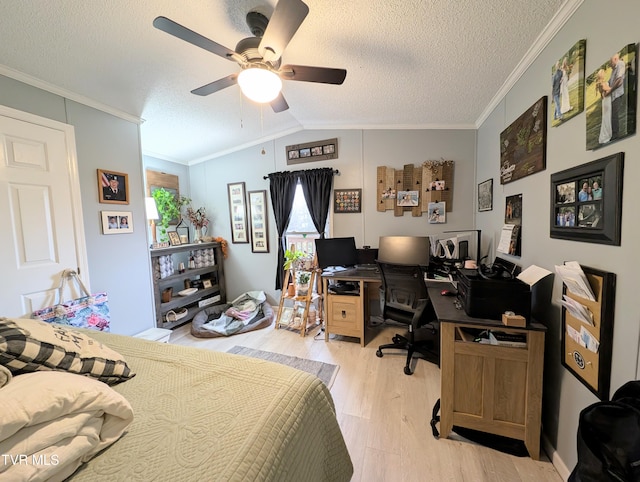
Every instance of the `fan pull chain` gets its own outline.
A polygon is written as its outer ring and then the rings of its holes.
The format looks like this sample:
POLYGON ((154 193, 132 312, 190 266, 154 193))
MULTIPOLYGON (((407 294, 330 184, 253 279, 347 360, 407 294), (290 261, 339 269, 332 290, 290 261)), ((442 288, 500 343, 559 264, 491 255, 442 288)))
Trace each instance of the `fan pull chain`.
MULTIPOLYGON (((263 106, 261 103, 260 108, 260 112, 261 132, 261 136, 264 140, 264 125, 263 110, 263 106)), ((263 147, 260 154, 265 155, 266 152, 264 146, 263 147)))
POLYGON ((243 123, 243 98, 242 93, 240 89, 238 89, 238 91, 240 98, 240 108, 241 112, 240 121, 240 126, 242 130, 244 128, 243 123))

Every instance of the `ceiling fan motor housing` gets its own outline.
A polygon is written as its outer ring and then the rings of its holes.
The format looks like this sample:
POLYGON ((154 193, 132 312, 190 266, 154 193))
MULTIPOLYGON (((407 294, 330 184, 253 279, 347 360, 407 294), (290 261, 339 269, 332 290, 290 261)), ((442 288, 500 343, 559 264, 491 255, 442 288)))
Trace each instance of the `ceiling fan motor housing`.
MULTIPOLYGON (((249 63, 262 62, 263 58, 258 49, 261 39, 260 37, 249 37, 239 41, 234 50, 249 63)), ((264 62, 275 69, 278 69, 281 63, 281 58, 276 61, 264 62)))

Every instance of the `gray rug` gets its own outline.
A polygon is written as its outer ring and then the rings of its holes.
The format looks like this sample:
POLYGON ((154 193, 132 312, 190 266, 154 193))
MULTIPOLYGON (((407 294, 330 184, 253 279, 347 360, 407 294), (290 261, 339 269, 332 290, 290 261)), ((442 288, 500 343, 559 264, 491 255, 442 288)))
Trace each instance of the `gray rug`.
POLYGON ((339 366, 317 361, 265 351, 250 348, 241 346, 234 346, 226 352, 230 353, 237 354, 270 361, 289 366, 306 372, 316 376, 330 389, 337 374, 339 366))

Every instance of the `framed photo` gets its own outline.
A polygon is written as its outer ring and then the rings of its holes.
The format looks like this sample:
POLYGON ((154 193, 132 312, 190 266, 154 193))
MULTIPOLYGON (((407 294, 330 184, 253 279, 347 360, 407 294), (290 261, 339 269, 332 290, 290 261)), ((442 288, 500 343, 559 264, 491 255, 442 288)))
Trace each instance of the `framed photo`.
POLYGON ((109 204, 129 204, 129 192, 128 175, 124 173, 99 169, 97 170, 98 186, 99 202, 109 204))
POLYGON ((551 69, 552 87, 552 98, 551 109, 553 113, 551 125, 557 127, 579 114, 584 110, 585 59, 586 43, 584 39, 577 42, 560 58, 555 62, 551 69))
POLYGON ((594 300, 587 299, 573 293, 563 284, 562 330, 561 357, 562 365, 596 396, 601 400, 609 400, 613 338, 616 274, 587 267, 581 266, 583 272, 594 296, 594 300), (584 318, 586 312, 588 317, 584 318))
POLYGON ((203 285, 203 289, 211 288, 212 286, 212 281, 209 279, 203 279, 202 281, 203 285))
POLYGON ((267 201, 266 190, 259 191, 251 191, 248 193, 249 199, 249 215, 251 230, 252 252, 257 253, 269 253, 268 234, 267 201))
MULTIPOLYGON (((175 175, 148 169, 146 170, 147 190, 147 196, 153 197, 154 192, 159 189, 163 189, 172 194, 176 199, 180 199, 179 186, 179 177, 175 175)), ((169 220, 169 225, 178 225, 181 220, 177 217, 169 220)), ((188 237, 188 228, 185 233, 188 237)))
POLYGON ((617 52, 613 53, 610 58, 590 75, 586 78, 586 149, 596 149, 616 140, 624 138, 635 133, 636 127, 637 48, 635 44, 629 44, 617 52))
POLYGON ((500 184, 505 184, 546 169, 546 115, 547 97, 543 96, 500 134, 500 184))
POLYGON ((493 178, 478 184, 478 212, 491 211, 493 208, 493 178))
POLYGON ((397 193, 396 202, 397 206, 419 206, 419 191, 398 191, 397 193))
POLYGON ((443 201, 439 202, 430 202, 428 205, 428 224, 437 224, 446 223, 446 203, 443 201))
POLYGON ((249 240, 247 224, 247 213, 245 187, 245 182, 239 182, 237 183, 228 183, 228 192, 230 215, 232 238, 232 243, 249 243, 249 240))
POLYGON ((169 239, 171 246, 177 246, 182 244, 181 241, 180 237, 178 233, 174 231, 172 231, 167 233, 169 237, 169 239))
POLYGON ((621 240, 621 219, 624 153, 619 153, 556 173, 551 175, 551 193, 550 236, 554 238, 620 246, 621 240))
POLYGON ((338 158, 338 143, 336 138, 312 142, 286 146, 286 157, 288 165, 311 162, 329 160, 338 158))
POLYGON ((362 189, 348 189, 340 190, 336 189, 334 192, 334 213, 361 213, 361 203, 362 189))
POLYGON ((101 211, 102 229, 103 234, 116 234, 133 233, 133 218, 131 212, 119 211, 101 211))

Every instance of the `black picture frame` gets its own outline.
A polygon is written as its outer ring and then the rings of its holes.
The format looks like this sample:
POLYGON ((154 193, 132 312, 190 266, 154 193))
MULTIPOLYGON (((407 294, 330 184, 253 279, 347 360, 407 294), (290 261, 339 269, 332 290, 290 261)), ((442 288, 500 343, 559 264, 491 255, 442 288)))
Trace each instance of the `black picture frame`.
POLYGON ((334 189, 334 213, 361 213, 362 189, 334 189))
POLYGON ((253 253, 269 253, 268 209, 267 200, 267 190, 261 190, 257 191, 248 191, 249 205, 249 216, 252 250, 253 253))
POLYGON ((232 243, 244 244, 250 242, 249 235, 247 217, 246 191, 244 182, 227 183, 228 192, 230 219, 232 237, 232 243))
POLYGON ((493 178, 492 178, 478 184, 478 212, 492 211, 493 207, 493 178))
POLYGON ((623 184, 624 153, 620 152, 601 159, 555 173, 551 175, 550 230, 550 237, 554 238, 619 246, 621 242, 621 223, 623 184))

